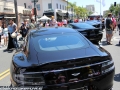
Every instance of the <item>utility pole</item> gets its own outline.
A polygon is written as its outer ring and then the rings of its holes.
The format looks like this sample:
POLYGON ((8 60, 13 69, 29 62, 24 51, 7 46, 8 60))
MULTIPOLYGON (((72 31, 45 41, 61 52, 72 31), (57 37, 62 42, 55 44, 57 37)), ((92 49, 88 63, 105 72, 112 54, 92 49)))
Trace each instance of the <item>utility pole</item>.
POLYGON ((34 10, 35 20, 36 22, 36 13, 37 15, 36 8, 36 1, 34 0, 34 10))
POLYGON ((17 0, 14 0, 15 13, 16 19, 16 23, 18 26, 18 13, 17 4, 17 0))
POLYGON ((67 1, 67 20, 69 16, 68 13, 68 0, 67 1))

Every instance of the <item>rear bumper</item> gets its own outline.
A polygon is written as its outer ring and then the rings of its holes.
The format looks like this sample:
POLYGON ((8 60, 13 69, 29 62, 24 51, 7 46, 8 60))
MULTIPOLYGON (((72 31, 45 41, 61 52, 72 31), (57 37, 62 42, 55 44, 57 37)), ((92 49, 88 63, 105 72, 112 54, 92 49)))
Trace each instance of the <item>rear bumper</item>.
POLYGON ((97 42, 101 41, 102 37, 103 37, 103 33, 101 33, 97 35, 92 35, 88 37, 87 35, 86 38, 90 40, 92 42, 97 42))
MULTIPOLYGON (((74 89, 82 90, 79 88, 83 87, 85 87, 88 86, 86 87, 93 86, 95 88, 99 88, 96 90, 110 90, 112 88, 113 84, 114 77, 115 69, 111 71, 110 72, 105 74, 98 77, 88 79, 77 82, 71 83, 60 84, 48 86, 48 85, 43 86, 43 89, 41 90, 76 90, 74 89)), ((21 87, 22 85, 15 83, 17 82, 12 81, 12 80, 11 78, 11 82, 13 86, 21 87)), ((23 85, 26 86, 32 86, 30 85, 23 85)), ((89 88, 88 90, 90 90, 89 88)))

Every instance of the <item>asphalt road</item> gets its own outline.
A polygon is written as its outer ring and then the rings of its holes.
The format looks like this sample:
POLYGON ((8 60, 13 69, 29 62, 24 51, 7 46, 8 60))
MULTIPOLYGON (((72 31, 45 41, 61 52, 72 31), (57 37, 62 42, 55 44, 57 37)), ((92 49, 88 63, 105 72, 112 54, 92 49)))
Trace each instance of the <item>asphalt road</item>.
MULTIPOLYGON (((105 32, 103 32, 104 34, 103 38, 100 44, 100 45, 110 52, 112 56, 115 63, 116 70, 115 71, 114 83, 113 90, 120 90, 120 45, 119 47, 118 43, 120 39, 120 35, 119 37, 118 30, 115 34, 114 32, 114 36, 112 40, 113 45, 106 45, 105 40, 106 40, 105 37, 105 32)), ((9 73, 10 63, 12 59, 12 56, 14 52, 3 52, 4 49, 6 49, 6 47, 2 47, 1 49, 0 47, 0 86, 9 86, 10 84, 10 77, 9 73)))

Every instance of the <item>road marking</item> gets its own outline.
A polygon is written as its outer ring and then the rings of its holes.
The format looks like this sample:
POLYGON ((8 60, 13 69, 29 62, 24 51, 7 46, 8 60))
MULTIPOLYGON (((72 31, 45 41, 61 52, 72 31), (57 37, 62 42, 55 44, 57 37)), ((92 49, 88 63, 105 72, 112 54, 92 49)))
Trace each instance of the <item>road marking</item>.
POLYGON ((10 69, 9 69, 5 71, 0 74, 0 80, 1 80, 10 74, 10 69))

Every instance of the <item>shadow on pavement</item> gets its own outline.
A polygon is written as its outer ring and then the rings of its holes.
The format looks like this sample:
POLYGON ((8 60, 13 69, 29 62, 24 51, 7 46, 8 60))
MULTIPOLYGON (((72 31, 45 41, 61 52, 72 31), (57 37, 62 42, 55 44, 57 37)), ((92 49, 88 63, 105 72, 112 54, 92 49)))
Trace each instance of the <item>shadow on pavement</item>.
POLYGON ((119 44, 114 45, 120 47, 120 44, 119 44))
POLYGON ((114 79, 114 81, 120 82, 120 72, 119 74, 115 74, 114 79))
POLYGON ((2 51, 5 52, 11 53, 15 50, 9 50, 6 49, 2 51))
POLYGON ((109 45, 105 42, 107 41, 101 41, 102 45, 104 46, 109 45))

